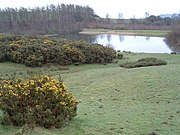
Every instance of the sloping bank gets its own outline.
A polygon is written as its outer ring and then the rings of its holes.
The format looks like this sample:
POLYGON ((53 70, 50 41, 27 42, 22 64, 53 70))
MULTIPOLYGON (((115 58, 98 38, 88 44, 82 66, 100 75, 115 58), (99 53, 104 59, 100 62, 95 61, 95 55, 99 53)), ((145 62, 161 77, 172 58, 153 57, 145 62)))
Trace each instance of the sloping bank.
POLYGON ((90 34, 94 35, 99 34, 112 34, 125 35, 129 35, 144 36, 154 36, 163 37, 167 35, 170 31, 168 30, 118 30, 102 29, 82 29, 84 30, 79 33, 82 34, 90 34))

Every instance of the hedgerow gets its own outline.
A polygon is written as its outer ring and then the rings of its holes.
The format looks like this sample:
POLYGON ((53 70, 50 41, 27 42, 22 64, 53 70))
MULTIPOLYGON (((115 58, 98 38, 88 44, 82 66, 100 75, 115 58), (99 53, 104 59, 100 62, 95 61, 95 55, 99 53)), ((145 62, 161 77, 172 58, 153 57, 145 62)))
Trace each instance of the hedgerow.
POLYGON ((7 80, 1 79, 0 82, 0 108, 4 113, 3 117, 2 124, 7 125, 22 126, 26 124, 31 125, 39 126, 47 128, 54 127, 58 128, 63 126, 67 121, 72 119, 72 117, 76 116, 76 110, 78 102, 70 92, 66 88, 64 84, 61 80, 59 81, 49 76, 35 76, 25 80, 20 78, 14 79, 5 79, 7 80))
POLYGON ((8 61, 25 64, 27 66, 41 66, 46 63, 56 63, 62 65, 68 65, 78 63, 111 63, 116 56, 116 51, 112 48, 97 44, 90 44, 86 42, 82 41, 67 40, 63 39, 56 40, 52 38, 44 37, 19 37, 1 36, 0 39, 0 61, 8 61))

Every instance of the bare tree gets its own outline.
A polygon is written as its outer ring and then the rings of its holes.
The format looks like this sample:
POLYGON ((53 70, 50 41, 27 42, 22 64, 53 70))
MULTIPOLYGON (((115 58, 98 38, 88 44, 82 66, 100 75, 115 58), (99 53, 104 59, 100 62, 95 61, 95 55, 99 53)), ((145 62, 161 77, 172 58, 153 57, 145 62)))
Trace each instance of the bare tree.
POLYGON ((110 20, 110 16, 107 12, 106 17, 107 18, 105 19, 110 20))
POLYGON ((145 12, 144 16, 145 14, 145 18, 148 18, 149 16, 149 12, 145 12))
POLYGON ((119 12, 118 17, 119 20, 124 19, 123 14, 124 13, 119 12))

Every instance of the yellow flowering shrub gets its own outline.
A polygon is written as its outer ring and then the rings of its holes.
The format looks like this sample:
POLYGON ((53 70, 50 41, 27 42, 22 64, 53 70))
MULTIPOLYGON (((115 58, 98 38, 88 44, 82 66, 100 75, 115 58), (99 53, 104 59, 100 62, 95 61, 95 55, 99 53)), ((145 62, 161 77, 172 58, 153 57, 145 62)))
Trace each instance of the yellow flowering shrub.
POLYGON ((7 61, 9 61, 24 64, 27 66, 35 67, 40 66, 47 63, 52 63, 62 65, 78 64, 89 63, 111 63, 116 57, 116 52, 113 48, 104 46, 99 44, 91 44, 81 40, 79 41, 64 39, 53 38, 43 37, 28 37, 8 36, 0 36, 0 62, 7 61))
POLYGON ((78 49, 74 47, 69 45, 70 44, 66 44, 62 46, 64 50, 64 54, 68 57, 69 57, 70 64, 71 63, 77 63, 75 62, 84 63, 85 61, 85 57, 83 53, 78 49))
POLYGON ((54 127, 58 128, 64 125, 66 121, 71 120, 76 114, 77 106, 78 102, 70 92, 68 92, 63 82, 55 79, 49 76, 35 76, 26 80, 20 79, 9 80, 5 80, 1 79, 0 82, 0 109, 5 113, 3 118, 2 123, 7 125, 11 124, 15 126, 21 126, 25 124, 31 124, 47 128, 54 127))

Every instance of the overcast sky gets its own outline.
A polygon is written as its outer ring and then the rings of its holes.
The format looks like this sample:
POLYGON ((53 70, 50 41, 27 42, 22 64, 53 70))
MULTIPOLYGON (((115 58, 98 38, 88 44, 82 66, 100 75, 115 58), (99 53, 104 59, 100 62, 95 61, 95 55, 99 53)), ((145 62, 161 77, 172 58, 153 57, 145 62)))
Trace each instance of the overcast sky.
POLYGON ((135 15, 135 18, 142 18, 145 16, 145 12, 147 12, 151 15, 169 14, 176 13, 180 13, 180 0, 0 0, 0 8, 11 7, 15 8, 15 7, 19 8, 20 7, 27 7, 27 8, 31 7, 31 8, 39 6, 40 7, 48 5, 53 4, 57 5, 59 3, 70 4, 75 4, 84 6, 88 5, 94 9, 95 13, 101 17, 106 17, 107 12, 109 14, 111 18, 118 18, 118 13, 122 13, 125 19, 126 18, 133 18, 135 15))

